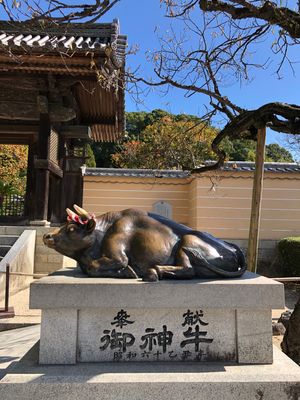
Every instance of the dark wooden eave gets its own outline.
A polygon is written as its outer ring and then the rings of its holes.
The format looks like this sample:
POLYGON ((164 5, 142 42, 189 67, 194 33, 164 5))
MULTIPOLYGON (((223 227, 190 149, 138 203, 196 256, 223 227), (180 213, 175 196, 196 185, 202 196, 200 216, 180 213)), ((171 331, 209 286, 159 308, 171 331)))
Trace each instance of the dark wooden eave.
MULTIPOLYGON (((124 131, 124 94, 123 81, 125 61, 126 36, 120 35, 118 21, 106 24, 64 24, 57 26, 34 26, 30 24, 16 22, 0 21, 0 92, 4 87, 7 92, 10 79, 14 76, 18 86, 18 79, 33 81, 30 77, 35 76, 39 85, 43 85, 43 77, 53 75, 58 85, 67 82, 72 89, 79 108, 76 124, 90 126, 92 139, 96 141, 114 141, 119 139, 124 131)), ((66 122, 72 120, 72 109, 68 110, 49 103, 49 111, 54 115, 50 119, 64 122, 60 113, 66 116, 66 122)), ((38 110, 34 110, 35 106, 35 98, 29 95, 30 101, 24 104, 24 121, 34 121, 38 119, 38 110)), ((11 100, 10 105, 5 104, 0 100, 0 114, 9 120, 15 116, 14 109, 18 108, 18 101, 11 100)), ((34 87, 37 92, 45 89, 34 87)))

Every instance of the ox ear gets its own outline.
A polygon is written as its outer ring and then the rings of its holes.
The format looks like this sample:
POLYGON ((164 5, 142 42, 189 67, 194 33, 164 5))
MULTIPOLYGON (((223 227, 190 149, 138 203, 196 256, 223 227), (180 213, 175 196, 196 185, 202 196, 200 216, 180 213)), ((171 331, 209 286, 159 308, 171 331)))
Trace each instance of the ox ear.
POLYGON ((86 224, 86 229, 87 233, 92 233, 94 230, 96 226, 96 222, 94 218, 91 218, 91 220, 90 218, 86 224))

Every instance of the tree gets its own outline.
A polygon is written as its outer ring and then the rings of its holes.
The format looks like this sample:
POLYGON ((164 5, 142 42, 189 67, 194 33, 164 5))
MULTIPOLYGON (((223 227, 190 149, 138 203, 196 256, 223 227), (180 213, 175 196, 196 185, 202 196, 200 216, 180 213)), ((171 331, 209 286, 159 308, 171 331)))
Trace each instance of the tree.
POLYGON ((100 142, 95 142, 91 144, 91 147, 94 154, 96 165, 97 167, 106 168, 110 168, 114 167, 114 165, 112 160, 112 156, 116 151, 117 153, 119 146, 120 148, 120 144, 116 143, 106 142, 98 143, 100 142))
POLYGON ((300 136, 296 135, 288 135, 286 139, 286 143, 288 147, 291 151, 295 153, 295 157, 296 161, 300 162, 300 136))
MULTIPOLYGON (((300 43, 300 5, 298 1, 298 10, 291 8, 297 4, 293 2, 291 7, 283 7, 281 1, 233 0, 179 0, 175 2, 171 0, 163 0, 170 18, 183 18, 187 27, 198 36, 197 47, 190 49, 182 38, 171 41, 166 38, 162 38, 160 50, 154 53, 153 58, 157 80, 146 80, 142 77, 136 78, 135 82, 143 82, 152 86, 170 85, 185 90, 188 94, 200 93, 207 96, 210 109, 206 114, 208 118, 220 114, 226 118, 226 124, 213 141, 212 148, 218 156, 218 161, 214 166, 197 169, 199 171, 218 168, 226 158, 226 152, 219 146, 225 138, 251 139, 256 140, 260 127, 267 126, 278 132, 296 135, 300 135, 300 106, 286 103, 274 102, 262 105, 256 109, 248 110, 236 104, 222 93, 222 83, 230 74, 239 80, 248 80, 251 69, 255 67, 266 67, 268 59, 264 62, 256 61, 253 49, 263 42, 265 53, 269 50, 279 57, 276 72, 280 76, 284 64, 288 63, 294 73, 294 65, 289 56, 289 50, 300 43), (199 13, 195 23, 191 18, 194 8, 199 13)), ((282 349, 298 363, 300 359, 300 343, 297 336, 300 324, 300 298, 299 298, 283 343, 282 349)))
POLYGON ((170 117, 174 121, 191 121, 195 123, 195 124, 201 122, 200 118, 194 115, 186 114, 173 114, 161 109, 155 109, 150 112, 140 111, 142 112, 126 112, 126 129, 128 136, 133 139, 140 139, 141 132, 149 125, 151 125, 165 117, 170 117))
MULTIPOLYGON (((222 147, 228 156, 228 160, 233 161, 249 161, 254 162, 256 154, 256 146, 254 141, 243 139, 238 139, 233 141, 225 140, 222 147)), ((284 162, 288 163, 294 161, 291 153, 283 147, 274 142, 270 144, 266 145, 265 154, 265 162, 284 162)))
POLYGON ((86 166, 89 167, 93 168, 96 167, 96 163, 95 156, 93 152, 92 148, 90 144, 87 144, 87 153, 86 166))
POLYGON ((196 125, 200 123, 201 121, 199 117, 193 115, 181 114, 172 114, 164 110, 159 109, 155 109, 150 112, 143 111, 137 112, 125 112, 126 120, 126 133, 122 140, 118 143, 92 143, 91 147, 94 153, 97 167, 111 168, 121 166, 116 161, 117 157, 112 158, 112 154, 126 153, 126 151, 130 154, 131 160, 121 165, 132 165, 135 169, 137 165, 141 165, 139 161, 134 162, 133 158, 136 151, 138 142, 143 142, 143 133, 146 127, 160 121, 163 117, 168 117, 173 121, 191 121, 196 125))
POLYGON ((201 122, 195 123, 187 119, 176 120, 176 118, 170 116, 166 116, 148 126, 140 133, 142 140, 132 140, 124 144, 123 149, 112 156, 114 162, 117 166, 125 168, 176 169, 190 170, 196 167, 212 157, 212 153, 210 149, 210 144, 216 134, 216 130, 208 125, 201 122))
MULTIPOLYGON (((141 132, 145 129, 147 125, 151 124, 164 116, 171 115, 165 111, 161 110, 153 110, 151 113, 143 111, 139 112, 125 112, 126 124, 126 134, 119 143, 104 143, 92 143, 91 147, 94 153, 97 167, 108 168, 116 167, 117 166, 112 158, 112 154, 119 153, 126 148, 128 148, 128 151, 132 154, 131 146, 129 142, 141 139, 141 132)), ((131 145, 134 147, 134 144, 131 145)))
POLYGON ((74 0, 54 0, 43 2, 39 2, 32 0, 0 0, 0 7, 8 19, 13 21, 24 21, 28 24, 40 23, 42 25, 48 22, 54 23, 71 22, 83 22, 90 23, 95 22, 121 0, 96 0, 86 1, 82 3, 74 0))
POLYGON ((173 115, 166 111, 159 109, 155 109, 150 112, 144 112, 146 111, 138 112, 130 112, 126 113, 126 129, 128 136, 132 139, 141 139, 140 135, 143 130, 149 125, 151 125, 156 122, 163 118, 163 117, 173 115))
MULTIPOLYGON (((149 149, 148 144, 144 144, 145 140, 144 136, 145 132, 149 132, 149 127, 160 121, 164 118, 169 118, 171 125, 175 122, 191 122, 195 127, 201 123, 200 118, 194 115, 180 114, 171 114, 164 110, 156 109, 150 112, 126 112, 126 135, 120 143, 93 143, 92 148, 94 153, 97 166, 109 168, 113 167, 136 168, 157 168, 157 164, 153 159, 150 163, 149 149)), ((255 142, 250 140, 242 139, 231 141, 227 140, 221 145, 227 155, 227 160, 236 161, 255 161, 255 142)), ((292 155, 281 146, 277 145, 273 152, 268 149, 272 145, 266 145, 266 161, 273 162, 292 162, 292 155)), ((166 166, 160 168, 171 168, 171 162, 166 161, 159 164, 166 166)), ((210 150, 207 155, 207 159, 215 159, 215 156, 210 150)), ((217 135, 217 130, 213 128, 213 134, 209 141, 209 145, 214 137, 217 135)), ((183 163, 173 162, 172 168, 177 166, 182 168, 183 163)), ((184 138, 183 136, 181 145, 177 139, 177 146, 185 147, 184 138)), ((162 148, 163 153, 165 144, 162 138, 160 142, 162 148)), ((194 151, 197 152, 196 145, 194 143, 194 151)), ((204 154, 199 158, 203 161, 204 154)), ((188 163, 185 167, 192 164, 188 163)), ((199 160, 198 165, 202 163, 199 160)), ((159 143, 157 142, 157 148, 159 143)))
POLYGON ((266 153, 265 158, 266 156, 266 161, 285 162, 292 162, 294 161, 292 156, 290 152, 284 148, 275 143, 273 143, 266 146, 266 153))
POLYGON ((131 75, 131 83, 137 85, 141 82, 153 86, 171 86, 184 90, 187 96, 198 93, 207 96, 207 111, 201 120, 209 120, 217 115, 226 122, 212 143, 212 147, 218 158, 218 162, 214 165, 198 168, 198 172, 217 168, 228 158, 220 143, 228 136, 229 140, 240 139, 256 140, 259 128, 265 125, 278 132, 300 134, 300 106, 276 102, 265 104, 253 110, 242 107, 223 93, 231 79, 240 81, 249 80, 254 68, 266 68, 268 60, 255 60, 255 48, 263 43, 269 44, 271 52, 279 57, 276 71, 279 76, 284 64, 288 62, 292 69, 294 65, 289 58, 289 49, 291 45, 297 45, 300 37, 299 21, 300 14, 294 10, 267 1, 230 0, 226 1, 192 0, 180 0, 176 1, 164 0, 169 17, 184 24, 184 28, 178 35, 171 29, 169 34, 160 38, 161 45, 159 50, 153 52, 153 58, 155 78, 147 79, 131 75))
POLYGON ((24 195, 26 188, 27 159, 28 157, 28 147, 24 145, 0 145, 0 194, 3 202, 3 196, 10 194, 16 193, 22 195, 24 195))

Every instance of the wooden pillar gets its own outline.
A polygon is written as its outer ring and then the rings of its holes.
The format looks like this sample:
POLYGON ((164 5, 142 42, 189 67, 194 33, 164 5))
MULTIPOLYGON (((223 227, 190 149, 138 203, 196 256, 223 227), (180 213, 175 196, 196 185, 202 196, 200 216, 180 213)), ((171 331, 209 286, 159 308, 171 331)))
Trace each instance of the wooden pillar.
POLYGON ((43 170, 39 169, 36 173, 36 193, 35 208, 34 219, 37 221, 47 221, 48 217, 48 213, 49 191, 49 170, 43 170))
POLYGON ((26 189, 25 204, 25 216, 27 216, 31 221, 34 217, 34 213, 35 193, 35 182, 36 176, 35 178, 34 163, 34 156, 36 152, 35 148, 35 144, 33 140, 32 138, 28 146, 28 152, 27 175, 26 189))
MULTIPOLYGON (((45 169, 36 169, 36 183, 34 217, 35 221, 47 221, 48 217, 49 188, 49 184, 50 174, 49 170, 45 169)), ((49 140, 51 129, 50 119, 48 114, 40 114, 40 120, 38 142, 38 159, 48 159, 49 155, 49 140)))
POLYGON ((62 218, 61 222, 64 222, 66 218, 66 208, 72 208, 74 203, 82 207, 83 195, 83 179, 82 175, 81 170, 76 171, 64 171, 64 177, 62 181, 62 193, 61 210, 61 214, 62 218))
MULTIPOLYGON (((63 181, 60 177, 56 176, 52 173, 50 177, 49 198, 48 217, 50 222, 56 224, 61 222, 61 214, 62 194, 62 181, 63 181)), ((65 219, 65 209, 64 211, 64 221, 65 219)))
POLYGON ((265 150, 266 132, 266 127, 262 127, 264 128, 259 128, 258 133, 256 151, 255 169, 253 183, 253 185, 251 215, 248 246, 247 256, 248 270, 252 272, 256 272, 257 266, 259 235, 260 224, 261 202, 263 185, 264 167, 265 150))

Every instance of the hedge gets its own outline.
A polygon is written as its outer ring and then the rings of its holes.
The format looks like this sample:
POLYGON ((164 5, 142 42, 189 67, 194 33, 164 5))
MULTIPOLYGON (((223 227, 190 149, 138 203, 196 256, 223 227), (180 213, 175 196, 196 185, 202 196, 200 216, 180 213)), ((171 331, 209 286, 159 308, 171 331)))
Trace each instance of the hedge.
POLYGON ((300 237, 288 237, 279 241, 278 246, 279 253, 282 266, 285 276, 300 276, 300 237))

